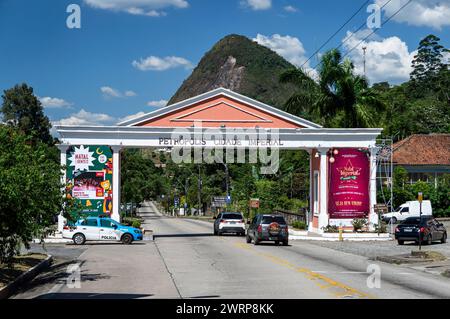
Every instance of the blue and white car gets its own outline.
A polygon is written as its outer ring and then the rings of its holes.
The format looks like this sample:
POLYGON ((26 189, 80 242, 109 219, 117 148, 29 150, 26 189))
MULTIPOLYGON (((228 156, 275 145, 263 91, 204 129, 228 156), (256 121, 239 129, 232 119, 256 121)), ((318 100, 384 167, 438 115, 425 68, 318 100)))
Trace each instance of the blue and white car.
POLYGON ((64 226, 62 234, 63 238, 72 239, 76 245, 82 245, 87 241, 120 241, 125 244, 130 244, 134 241, 139 241, 143 239, 143 235, 141 230, 133 227, 123 225, 110 218, 96 217, 89 217, 80 219, 73 225, 68 225, 64 226))

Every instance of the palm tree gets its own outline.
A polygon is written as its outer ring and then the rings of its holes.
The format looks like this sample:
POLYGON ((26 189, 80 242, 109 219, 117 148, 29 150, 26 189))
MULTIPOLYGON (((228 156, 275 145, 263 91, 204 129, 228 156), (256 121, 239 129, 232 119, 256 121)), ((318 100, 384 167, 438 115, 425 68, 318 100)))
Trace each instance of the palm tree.
POLYGON ((322 56, 317 76, 317 80, 315 80, 303 70, 297 69, 288 70, 281 75, 280 80, 283 83, 292 83, 298 87, 298 92, 289 98, 286 104, 286 110, 297 115, 311 118, 327 126, 360 127, 369 127, 375 124, 373 112, 382 110, 383 105, 375 92, 369 88, 367 80, 365 77, 355 74, 352 62, 348 59, 343 60, 340 52, 336 49, 332 49, 322 56))

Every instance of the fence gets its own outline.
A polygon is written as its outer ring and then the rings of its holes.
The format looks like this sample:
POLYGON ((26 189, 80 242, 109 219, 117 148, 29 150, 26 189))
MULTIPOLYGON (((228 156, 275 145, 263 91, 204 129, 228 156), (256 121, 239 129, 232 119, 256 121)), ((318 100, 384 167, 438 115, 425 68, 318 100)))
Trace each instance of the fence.
POLYGON ((306 209, 300 209, 300 211, 299 212, 295 212, 284 210, 278 209, 273 211, 276 214, 282 215, 286 221, 287 223, 291 225, 294 221, 299 221, 307 223, 306 222, 306 209))

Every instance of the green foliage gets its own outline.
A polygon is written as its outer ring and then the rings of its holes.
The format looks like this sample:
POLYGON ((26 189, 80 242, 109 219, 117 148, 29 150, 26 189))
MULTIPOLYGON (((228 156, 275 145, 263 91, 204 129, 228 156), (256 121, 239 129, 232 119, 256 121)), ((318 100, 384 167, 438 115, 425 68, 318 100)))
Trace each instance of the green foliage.
POLYGON ((303 230, 305 230, 307 227, 306 223, 302 221, 295 221, 293 222, 292 223, 292 227, 296 229, 303 230))
POLYGON ((446 217, 450 216, 450 174, 443 175, 438 177, 437 189, 435 188, 434 183, 431 184, 423 181, 419 181, 413 184, 408 183, 408 173, 403 167, 399 166, 394 169, 393 202, 394 209, 407 201, 417 200, 417 196, 419 192, 423 192, 424 200, 430 200, 432 205, 433 215, 437 217, 446 217))
POLYGON ((366 227, 368 222, 367 219, 354 219, 352 222, 353 230, 356 232, 362 231, 364 227, 366 227))
POLYGON ((8 262, 18 252, 21 244, 28 247, 28 243, 34 238, 43 238, 52 230, 48 228, 53 224, 55 216, 60 213, 62 207, 68 207, 63 204, 63 194, 61 190, 61 169, 58 163, 51 158, 49 146, 39 142, 32 143, 31 138, 6 125, 0 125, 0 262, 8 262))
POLYGON ((3 116, 3 121, 18 129, 28 136, 32 136, 42 142, 48 144, 53 144, 53 139, 51 136, 49 131, 51 127, 50 121, 44 114, 42 104, 33 93, 33 89, 24 83, 4 91, 3 102, 0 111, 3 116))
POLYGON ((381 221, 380 224, 381 225, 375 224, 375 232, 386 233, 387 231, 387 224, 385 222, 381 221))
POLYGON ((286 110, 294 114, 307 117, 308 112, 312 118, 326 126, 349 127, 370 127, 376 125, 374 113, 383 110, 384 106, 378 96, 377 91, 370 89, 365 78, 354 73, 354 67, 350 60, 343 60, 340 51, 334 49, 327 52, 322 56, 318 72, 319 79, 317 83, 301 69, 289 70, 281 75, 280 80, 283 83, 290 83, 297 86, 298 90, 286 103, 286 110))
POLYGON ((150 159, 146 158, 139 150, 131 149, 126 149, 121 154, 121 200, 125 203, 129 202, 140 203, 146 199, 155 198, 162 193, 164 186, 164 180, 161 178, 162 170, 156 167, 154 162, 150 159))
POLYGON ((324 227, 322 227, 322 230, 326 233, 338 233, 339 231, 339 227, 336 225, 328 225, 324 227))

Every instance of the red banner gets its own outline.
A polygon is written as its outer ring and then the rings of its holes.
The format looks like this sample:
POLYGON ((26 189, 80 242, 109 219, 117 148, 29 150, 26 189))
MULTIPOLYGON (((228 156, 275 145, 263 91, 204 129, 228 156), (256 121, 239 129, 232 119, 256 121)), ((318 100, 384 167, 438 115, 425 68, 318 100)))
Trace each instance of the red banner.
POLYGON ((367 154, 363 151, 356 149, 347 148, 345 149, 335 149, 332 156, 334 160, 329 161, 329 213, 331 219, 339 219, 364 218, 368 216, 370 204, 369 195, 370 161, 367 154))

